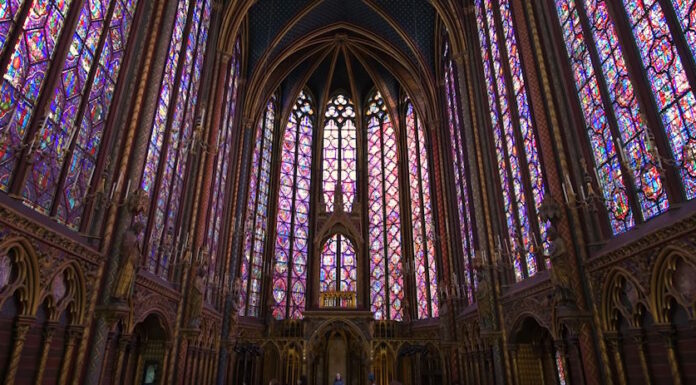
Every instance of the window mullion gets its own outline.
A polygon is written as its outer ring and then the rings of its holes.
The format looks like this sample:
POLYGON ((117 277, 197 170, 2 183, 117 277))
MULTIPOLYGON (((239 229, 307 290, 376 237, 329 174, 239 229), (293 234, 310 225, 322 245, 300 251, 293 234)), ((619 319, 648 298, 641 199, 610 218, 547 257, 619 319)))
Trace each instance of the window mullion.
MULTIPOLYGON (((257 134, 260 138, 255 139, 259 141, 259 150, 257 170, 255 170, 257 180, 253 199, 255 200, 251 210, 251 215, 253 215, 252 225, 250 229, 251 234, 248 271, 246 294, 245 314, 249 315, 249 306, 252 277, 252 266, 253 262, 254 246, 257 240, 256 237, 256 225, 258 218, 256 207, 258 207, 259 199, 261 168, 261 164, 263 155, 265 142, 264 138, 266 127, 267 110, 262 115, 260 125, 257 134)), ((252 161, 253 159, 253 149, 252 151, 252 161)))
MULTIPOLYGON (((514 198, 515 192, 512 185, 515 178, 512 172, 512 167, 510 163, 510 156, 507 143, 508 141, 504 125, 504 112, 500 104, 502 96, 500 95, 498 87, 493 87, 493 97, 495 100, 489 101, 492 105, 498 118, 497 127, 500 137, 500 147, 504 168, 503 172, 507 175, 509 185, 507 191, 512 209, 512 213, 506 213, 508 208, 502 207, 502 212, 514 222, 515 228, 510 228, 506 219, 503 227, 508 229, 507 238, 513 238, 516 242, 520 242, 520 224, 518 201, 514 198)), ((491 30, 495 32, 499 28, 489 26, 487 17, 483 16, 481 21, 486 25, 483 34, 487 40, 485 43, 489 59, 489 66, 493 72, 495 65, 492 64, 495 59, 493 53, 493 42, 490 35, 491 30)), ((527 277, 527 268, 526 259, 520 253, 521 251, 513 244, 510 251, 513 259, 518 258, 521 266, 521 274, 523 279, 527 277)), ((502 179, 499 185, 502 195, 505 188, 502 179)), ((505 68, 505 61, 501 58, 500 66, 505 68)), ((485 12, 485 8, 481 5, 480 12, 485 12)), ((503 78, 503 82, 507 82, 508 78, 503 78)), ((510 261, 514 268, 514 259, 510 261)), ((487 81, 492 81, 495 79, 487 79, 487 81)), ((486 119, 491 119, 490 114, 486 119)), ((493 131, 496 131, 496 127, 493 127, 493 131)), ((496 76, 492 72, 491 76, 496 76)), ((498 178, 502 177, 499 173, 498 178)), ((495 144, 495 136, 493 141, 495 144)))
MULTIPOLYGON (((576 6, 585 38, 586 45, 588 49, 596 80, 599 84, 599 89, 608 121, 608 126, 613 137, 614 145, 622 149, 622 152, 626 144, 622 139, 621 133, 618 128, 618 124, 616 118, 613 107, 609 101, 610 99, 608 88, 597 49, 591 29, 591 24, 585 8, 584 0, 578 0, 576 6)), ((634 172, 628 168, 626 162, 618 161, 621 170, 623 186, 627 191, 630 206, 638 223, 642 223, 645 219, 636 199, 638 193, 632 180, 631 175, 635 178, 641 176, 636 176, 634 172)), ((597 183, 602 189, 606 188, 597 179, 597 183)), ((595 160, 595 167, 600 169, 601 165, 597 165, 595 160)), ((616 152, 613 157, 618 155, 616 152)), ((607 162, 611 162, 610 158, 607 162)))
MULTIPOLYGON (((504 74, 505 86, 507 90, 508 104, 512 118, 511 121, 513 134, 515 138, 517 154, 519 154, 518 158, 523 191, 527 213, 527 219, 529 223, 529 229, 537 238, 540 234, 536 207, 532 193, 531 179, 524 141, 519 125, 520 117, 519 108, 516 97, 517 93, 512 85, 513 81, 510 66, 510 60, 508 50, 506 44, 507 38, 502 27, 502 16, 500 13, 500 5, 498 0, 490 0, 495 2, 494 12, 496 25, 495 28, 498 38, 501 43, 498 47, 500 51, 502 62, 507 64, 502 66, 504 74)), ((534 255, 531 248, 526 249, 522 235, 522 226, 518 225, 517 231, 518 241, 525 258, 521 258, 524 268, 526 277, 531 276, 526 257, 530 254, 534 255)), ((545 265, 542 263, 537 263, 537 271, 544 269, 545 265)), ((533 120, 533 115, 529 117, 533 120)), ((514 23, 514 19, 510 22, 514 23)))
MULTIPOLYGON (((303 115, 295 116, 296 120, 295 127, 295 137, 294 160, 291 205, 291 215, 288 257, 288 264, 286 296, 286 318, 289 318, 290 314, 290 309, 292 289, 292 270, 294 267, 294 258, 293 258, 295 239, 295 228, 296 210, 297 188, 298 172, 299 144, 302 120, 303 115)), ((279 147, 279 151, 282 151, 282 147, 279 147)), ((292 110, 290 114, 295 114, 292 110)))
MULTIPOLYGON (((662 119, 663 110, 658 105, 648 77, 645 70, 645 65, 641 57, 640 50, 635 40, 631 23, 626 13, 622 0, 606 1, 606 7, 610 17, 614 22, 619 43, 623 50, 628 71, 636 80, 635 85, 639 100, 647 107, 644 109, 647 126, 652 128, 651 132, 654 136, 656 146, 659 154, 667 154, 674 159, 678 159, 672 149, 665 126, 662 119)), ((683 202, 686 198, 681 187, 683 182, 678 170, 678 166, 674 166, 664 163, 665 181, 669 201, 674 203, 683 202)), ((673 104, 678 104, 681 96, 674 95, 676 99, 673 104)))
MULTIPOLYGON (((171 127, 179 91, 179 87, 173 87, 167 108, 167 114, 165 122, 164 139, 161 147, 159 150, 159 156, 156 177, 150 198, 154 201, 158 197, 162 182, 162 174, 166 161, 166 156, 161 155, 167 154, 170 144, 172 131, 171 127)), ((154 215, 156 208, 156 204, 150 204, 148 208, 147 223, 144 239, 145 244, 143 249, 144 251, 145 261, 149 261, 150 248, 154 246, 150 244, 151 239, 154 215)), ((190 33, 192 26, 192 16, 195 11, 196 0, 189 4, 186 23, 182 33, 181 50, 185 51, 185 43, 190 33)), ((171 85, 178 85, 180 82, 186 57, 180 54, 177 60, 177 64, 175 78, 171 85)), ((170 37, 170 44, 173 42, 172 37, 170 37)), ((154 272, 158 270, 157 264, 154 272)), ((156 129, 151 126, 151 130, 156 129)), ((147 171, 143 169, 143 174, 147 171)), ((145 162, 148 161, 146 156, 145 162)))
MULTIPOLYGON (((696 58, 693 56, 696 55, 696 47, 691 47, 684 34, 685 34, 679 21, 679 17, 674 7, 674 0, 658 0, 665 15, 666 20, 679 55, 681 58, 685 68, 686 75, 690 83, 692 89, 696 89, 696 58)), ((694 24, 691 28, 696 28, 694 24)))
MULTIPOLYGON (((38 92, 33 104, 24 111, 29 115, 29 121, 23 134, 18 140, 23 143, 34 143, 40 131, 44 122, 45 115, 54 90, 60 79, 60 74, 69 49, 70 43, 77 26, 84 1, 90 0, 74 0, 69 6, 53 50, 46 48, 49 56, 43 60, 47 65, 44 71, 44 76, 38 83, 38 92)), ((17 196, 21 196, 30 163, 31 152, 39 150, 39 146, 30 145, 16 150, 9 157, 15 157, 14 161, 9 162, 11 169, 7 170, 10 177, 7 192, 17 196)), ((0 83, 11 82, 11 80, 6 78, 12 57, 16 51, 15 47, 20 43, 21 35, 26 32, 23 24, 27 22, 28 14, 23 21, 15 24, 13 40, 6 42, 6 51, 0 66, 0 83)), ((6 127, 0 127, 0 131, 7 131, 0 135, 0 142, 11 141, 8 137, 14 116, 12 116, 6 127)), ((58 6, 52 2, 46 1, 46 11, 58 6)), ((24 98, 25 90, 18 90, 21 95, 12 104, 21 103, 19 99, 24 98)), ((35 1, 27 0, 28 13, 35 1)), ((22 122, 17 122, 17 130, 21 131, 22 122)), ((42 35, 46 33, 45 24, 41 31, 42 35)), ((47 14, 44 23, 50 23, 47 14)), ((31 81, 26 78, 24 86, 31 81)), ((0 158, 4 161, 6 154, 0 158)))
MULTIPOLYGON (((107 15, 104 19, 102 29, 96 50, 93 54, 92 63, 80 97, 81 98, 77 113, 74 119, 74 126, 72 129, 79 132, 81 128, 81 123, 88 104, 91 89, 105 43, 110 31, 110 27, 116 5, 119 0, 111 0, 111 3, 107 11, 107 15)), ((78 139, 78 135, 72 135, 73 140, 69 143, 69 147, 63 156, 63 163, 54 194, 50 216, 55 216, 60 202, 58 198, 64 189, 67 172, 71 163, 66 161, 71 159, 78 139)), ((23 171, 28 174, 29 169, 23 171)), ((26 186, 20 186, 22 190, 26 186)), ((61 122, 53 122, 59 124, 61 122)))
MULTIPOLYGON (((425 203, 423 198, 425 189, 422 171, 422 165, 420 156, 417 156, 418 170, 419 177, 418 186, 420 198, 421 224, 421 234, 423 245, 423 256, 424 258, 423 263, 425 267, 426 277, 426 283, 430 284, 431 280, 430 277, 431 273, 429 267, 429 260, 436 256, 428 254, 428 244, 431 242, 427 235, 427 223, 425 217, 425 203)), ((433 312, 432 305, 432 297, 431 288, 427 286, 426 290, 428 301, 428 317, 432 317, 433 312)), ((414 107, 413 113, 414 115, 414 125, 416 134, 418 139, 419 118, 418 120, 417 115, 414 107)), ((420 144, 418 140, 416 140, 416 146, 419 152, 420 150, 420 144)))
MULTIPOLYGON (((164 209, 163 226, 166 226, 169 220, 169 213, 173 198, 172 194, 175 186, 176 172, 179 162, 187 162, 188 155, 178 147, 185 143, 182 143, 185 126, 185 122, 188 117, 189 112, 195 112, 195 108, 188 109, 189 98, 194 91, 193 88, 195 87, 193 74, 190 79, 184 94, 180 94, 174 102, 172 107, 176 110, 177 100, 182 97, 186 98, 185 108, 181 120, 181 125, 178 138, 178 142, 175 154, 175 158, 172 175, 170 177, 169 191, 167 194, 167 202, 164 209)), ((201 7, 201 22, 197 27, 194 49, 192 55, 192 68, 195 64, 195 61, 197 57, 199 49, 203 48, 200 44, 199 39, 203 29, 203 14, 205 11, 201 7)), ((159 268, 159 262, 163 256, 162 253, 162 247, 166 236, 161 235, 159 241, 160 245, 158 248, 158 270, 159 268)), ((176 199, 183 199, 183 193, 176 199)), ((166 271, 167 267, 161 267, 166 271)), ((164 159, 164 163, 166 166, 166 159, 164 159)), ((165 227, 163 231, 168 231, 165 227)), ((182 180, 185 176, 181 175, 182 180)), ((171 214, 177 215, 175 212, 171 214)))

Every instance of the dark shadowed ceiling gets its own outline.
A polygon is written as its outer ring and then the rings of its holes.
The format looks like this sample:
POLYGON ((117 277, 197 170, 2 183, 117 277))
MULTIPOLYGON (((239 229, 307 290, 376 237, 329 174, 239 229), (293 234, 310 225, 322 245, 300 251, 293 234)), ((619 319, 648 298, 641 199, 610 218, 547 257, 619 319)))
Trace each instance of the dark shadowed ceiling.
POLYGON ((248 10, 246 19, 248 52, 247 66, 249 83, 256 85, 249 96, 253 105, 248 112, 250 116, 257 116, 265 105, 265 101, 279 86, 282 93, 282 103, 287 105, 305 85, 319 102, 326 100, 329 93, 343 88, 357 104, 363 102, 374 87, 381 91, 388 105, 393 107, 403 90, 415 100, 426 99, 434 100, 435 35, 437 14, 431 4, 424 0, 257 0, 248 10))
POLYGON ((271 51, 271 57, 275 57, 289 46, 292 42, 321 27, 340 22, 348 23, 372 32, 384 38, 408 56, 416 65, 419 55, 428 67, 433 68, 434 38, 436 12, 428 2, 422 0, 259 0, 249 10, 249 43, 250 49, 249 68, 253 70, 266 50, 271 51), (269 50, 269 46, 279 37, 278 44, 269 50))

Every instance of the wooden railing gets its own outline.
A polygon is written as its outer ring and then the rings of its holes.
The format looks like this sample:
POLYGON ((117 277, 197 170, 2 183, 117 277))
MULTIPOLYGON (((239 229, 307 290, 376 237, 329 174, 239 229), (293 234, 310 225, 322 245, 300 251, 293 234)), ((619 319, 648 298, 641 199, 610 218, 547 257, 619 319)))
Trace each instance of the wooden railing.
POLYGON ((357 296, 355 292, 339 291, 329 291, 320 293, 320 307, 327 308, 357 308, 357 296))

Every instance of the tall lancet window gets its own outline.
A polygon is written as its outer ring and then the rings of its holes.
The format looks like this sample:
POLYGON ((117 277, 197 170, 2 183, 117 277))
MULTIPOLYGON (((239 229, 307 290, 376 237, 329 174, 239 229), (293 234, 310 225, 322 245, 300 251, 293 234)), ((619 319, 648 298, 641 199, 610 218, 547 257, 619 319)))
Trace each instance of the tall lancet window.
POLYGON ((661 149, 670 153, 670 163, 675 163, 687 200, 696 197, 696 100, 683 63, 693 60, 695 37, 692 23, 696 14, 696 4, 692 1, 670 1, 623 1, 623 6, 602 0, 555 0, 556 8, 581 107, 594 160, 594 174, 605 200, 612 232, 616 235, 633 227, 637 221, 644 221, 668 210, 669 203, 664 183, 667 174, 660 172, 664 169, 654 136, 660 136, 667 145, 661 149), (683 34, 689 48, 683 49, 683 58, 678 54, 677 45, 670 31, 683 34), (635 53, 644 66, 629 66, 627 56, 635 53), (648 96, 642 100, 637 90, 644 83, 648 83, 648 96), (646 117, 652 114, 657 116, 656 127, 650 127, 646 117), (674 25, 669 26, 667 12, 676 16, 674 25), (627 26, 626 32, 621 41, 621 26, 627 26), (609 8, 615 8, 616 12, 611 13, 609 8), (621 44, 628 41, 635 44, 621 44))
POLYGON ((371 307, 376 319, 402 320, 403 284, 401 220, 399 204, 399 181, 397 137, 383 98, 379 92, 375 92, 368 102, 365 114, 367 122, 367 170, 368 194, 367 198, 368 210, 368 245, 370 264, 370 297, 371 307))
POLYGON ((14 0, 0 2, 0 54, 7 64, 0 81, 0 189, 24 197, 24 203, 76 230, 82 226, 86 208, 94 201, 88 198, 89 190, 97 188, 94 177, 106 124, 128 42, 138 1, 113 0, 101 1, 31 1, 14 0), (57 48, 63 44, 68 52, 62 52, 57 48), (66 22, 76 18, 76 23, 66 22))
POLYGON ((408 174, 414 261, 415 271, 417 317, 421 319, 438 316, 439 311, 437 294, 438 283, 435 259, 435 231, 430 186, 430 169, 428 161, 425 129, 418 117, 411 101, 407 99, 405 110, 405 128, 408 157, 408 174))
POLYGON ((261 303, 261 284, 263 259, 267 234, 271 160, 273 147, 273 139, 276 122, 276 96, 274 95, 269 101, 262 118, 259 122, 251 162, 249 185, 244 233, 245 239, 240 271, 243 288, 241 293, 244 306, 240 307, 240 315, 253 316, 259 316, 261 303))
POLYGON ((350 212, 353 207, 356 191, 356 164, 357 133, 355 123, 355 111, 353 103, 346 95, 339 93, 328 102, 325 114, 325 122, 323 138, 323 191, 322 198, 327 212, 335 212, 337 201, 336 191, 342 192, 343 211, 350 212))
POLYGON ((629 204, 627 184, 637 191, 643 218, 649 218, 665 210, 669 204, 653 157, 645 146, 648 133, 644 121, 641 117, 638 103, 613 23, 608 17, 605 3, 591 0, 592 4, 588 10, 593 14, 584 16, 595 20, 588 25, 591 33, 586 37, 580 16, 586 10, 576 7, 575 0, 558 0, 557 6, 572 67, 594 160, 594 167, 608 211, 613 234, 625 232, 635 224, 634 214, 629 204), (588 41, 594 46, 593 39, 600 43, 592 53, 588 46, 588 41), (623 166, 628 168, 628 173, 623 171, 621 161, 628 160, 623 166), (611 76, 603 76, 606 70, 611 76))
POLYGON ((302 318, 302 313, 305 308, 306 279, 309 241, 310 189, 312 154, 312 143, 315 114, 314 102, 304 90, 299 95, 291 113, 285 131, 281 153, 280 175, 273 275, 273 316, 277 319, 289 318, 294 319, 302 318))
POLYGON ((539 210, 544 196, 544 182, 534 129, 534 124, 528 101, 526 86, 510 8, 509 0, 475 0, 475 7, 488 102, 490 119, 495 147, 503 209, 505 214, 508 235, 503 249, 512 259, 515 275, 518 281, 536 274, 542 261, 537 261, 537 256, 541 255, 540 240, 546 239, 546 227, 539 217, 539 210))
POLYGON ((454 180, 454 188, 457 206, 457 214, 459 233, 461 240, 463 268, 463 275, 457 279, 456 284, 462 286, 469 303, 474 302, 474 290, 475 282, 473 261, 474 257, 474 247, 473 222, 471 218, 471 207, 467 167, 467 161, 464 138, 460 121, 460 102, 458 88, 458 80, 455 74, 454 64, 451 57, 451 48, 445 39, 443 60, 444 64, 445 93, 447 114, 454 180))
POLYGON ((171 260, 174 255, 175 229, 179 224, 179 211, 188 164, 190 150, 194 140, 193 135, 194 117, 197 111, 197 99, 206 47, 211 8, 211 0, 198 0, 189 4, 188 0, 180 0, 177 10, 177 16, 172 33, 157 106, 151 132, 146 160, 140 185, 150 199, 149 216, 135 220, 148 220, 145 235, 146 268, 152 273, 165 278, 169 276, 171 260), (190 23, 189 33, 184 37, 185 23, 190 23))
POLYGON ((322 249, 320 263, 320 290, 322 293, 333 292, 356 292, 357 268, 356 250, 353 244, 348 238, 341 234, 335 234, 326 240, 322 249))
MULTIPOLYGON (((226 204, 231 188, 227 183, 230 170, 230 165, 232 153, 234 130, 236 126, 237 110, 237 93, 239 84, 241 55, 239 38, 238 37, 234 50, 233 56, 228 68, 224 112, 224 116, 217 141, 214 177, 208 208, 208 216, 205 248, 209 254, 208 262, 209 274, 208 281, 217 284, 221 284, 226 275, 225 266, 219 259, 224 256, 223 250, 225 243, 221 238, 226 210, 226 204)), ((212 298, 208 297, 208 301, 212 302, 212 298)))
MULTIPOLYGON (((675 11, 665 3, 655 0, 623 0, 625 13, 642 62, 646 77, 653 93, 654 99, 674 160, 681 175, 686 199, 696 198, 696 98, 693 91, 695 84, 691 84, 671 33, 665 13, 675 11)), ((696 6, 693 1, 681 0, 672 0, 680 16, 685 16, 686 10, 690 8, 690 19, 682 19, 681 24, 686 27, 694 20, 696 6), (692 3, 688 7, 685 3, 692 3)), ((688 42, 693 42, 693 29, 686 28, 686 38, 688 42)), ((690 45, 693 60, 696 53, 696 46, 690 45)))

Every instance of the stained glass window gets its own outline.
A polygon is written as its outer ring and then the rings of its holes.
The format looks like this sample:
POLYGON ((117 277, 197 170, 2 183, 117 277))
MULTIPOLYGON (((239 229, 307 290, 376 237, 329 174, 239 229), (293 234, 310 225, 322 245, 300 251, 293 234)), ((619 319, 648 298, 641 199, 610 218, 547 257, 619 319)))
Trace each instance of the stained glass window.
POLYGON ((155 207, 149 251, 150 261, 159 260, 157 270, 159 274, 166 277, 169 273, 170 261, 172 254, 167 238, 173 236, 174 229, 177 225, 178 214, 183 188, 183 181, 186 176, 189 151, 193 145, 193 129, 197 103, 201 72, 204 60, 211 6, 211 0, 204 0, 196 3, 192 20, 193 24, 188 37, 177 98, 171 123, 169 142, 161 176, 157 198, 153 203, 155 207))
POLYGON ((556 4, 579 97, 595 164, 595 170, 610 217, 611 228, 615 234, 628 230, 636 223, 628 201, 628 192, 623 181, 633 180, 643 218, 648 219, 668 209, 668 202, 654 158, 647 147, 647 129, 641 116, 638 103, 613 23, 609 17, 605 2, 601 0, 583 0, 585 7, 578 7, 575 0, 557 0, 556 4), (630 171, 628 178, 624 177, 620 163, 623 158, 630 171), (592 34, 585 34, 582 20, 586 18, 592 34), (597 55, 594 59, 588 45, 595 46, 597 55), (606 110, 604 101, 608 97, 611 108, 606 110), (593 63, 601 63, 597 70, 593 63), (617 125, 612 129, 613 121, 617 125))
POLYGON ((399 187, 398 152, 396 134, 383 99, 379 92, 375 92, 368 102, 365 114, 367 121, 367 160, 368 243, 370 266, 370 298, 371 308, 376 320, 387 319, 402 320, 403 282, 402 259, 401 216, 399 205, 399 187))
POLYGON ((465 142, 463 138, 459 112, 460 106, 454 68, 448 41, 445 41, 444 52, 444 62, 445 92, 449 134, 453 165, 454 187, 457 204, 457 215, 462 247, 462 256, 464 272, 462 277, 462 282, 455 283, 464 287, 464 294, 470 304, 474 301, 474 286, 476 282, 474 275, 474 268, 473 223, 471 219, 471 203, 469 198, 468 175, 466 168, 467 163, 466 159, 465 142))
POLYGON ((508 253, 512 258, 516 279, 520 280, 533 275, 538 271, 536 255, 540 255, 539 239, 545 240, 546 225, 537 217, 544 193, 544 183, 524 77, 510 7, 509 0, 475 0, 475 7, 484 72, 486 83, 490 118, 497 158, 503 209, 505 213, 508 236, 506 241, 508 253))
MULTIPOLYGON (((7 67, 3 72, 0 87, 0 189, 7 191, 22 148, 22 144, 32 119, 37 102, 59 41, 72 0, 33 0, 27 16, 19 30, 18 36, 7 67)), ((37 144, 35 137, 29 141, 32 151, 37 144)), ((12 2, 15 10, 18 2, 12 2)))
POLYGON ((150 218, 150 233, 146 244, 147 267, 151 272, 167 278, 173 253, 172 247, 183 182, 185 176, 189 150, 193 144, 193 123, 197 105, 197 96, 207 40, 207 32, 210 19, 210 0, 199 0, 191 4, 186 0, 181 0, 178 5, 177 16, 172 33, 157 109, 155 114, 141 186, 151 200, 155 212, 150 218), (193 9, 190 20, 191 26, 185 40, 183 35, 190 5, 193 9), (182 46, 185 51, 180 55, 182 46))
MULTIPOLYGON (((683 64, 671 35, 663 9, 658 0, 623 0, 624 7, 643 66, 654 97, 666 136, 682 179, 685 194, 688 200, 696 197, 696 101, 683 64)), ((674 1, 679 14, 684 16, 688 8, 687 1, 674 1)), ((692 26, 694 12, 692 3, 690 7, 690 19, 682 19, 681 24, 692 26)), ((686 40, 693 42, 693 30, 686 28, 686 40)))
MULTIPOLYGON (((215 169, 213 177, 212 191, 210 196, 206 240, 206 248, 209 254, 208 262, 209 274, 209 282, 221 282, 226 275, 222 270, 225 266, 219 266, 219 260, 220 236, 225 216, 226 198, 229 193, 228 178, 230 171, 230 166, 233 141, 233 131, 237 114, 237 103, 240 69, 240 43, 238 39, 235 45, 234 54, 228 68, 224 112, 224 116, 216 143, 216 150, 215 169)), ((209 297, 208 301, 213 301, 209 297)))
POLYGON ((688 45, 691 49, 692 55, 696 58, 696 0, 671 0, 683 33, 688 45))
POLYGON ((243 285, 242 296, 245 306, 240 308, 240 315, 259 316, 261 301, 261 288, 262 268, 268 222, 268 212, 272 147, 276 116, 276 99, 274 95, 268 103, 263 117, 259 122, 252 156, 247 205, 246 220, 244 228, 244 245, 240 273, 243 285))
POLYGON ((307 264, 310 243, 309 236, 310 192, 313 127, 315 116, 314 104, 308 93, 302 91, 293 107, 285 132, 281 154, 280 175, 273 276, 273 316, 277 319, 289 318, 300 319, 305 308, 307 264))
POLYGON ((4 51, 5 46, 10 34, 15 27, 17 23, 20 10, 24 5, 27 0, 6 0, 1 2, 0 3, 0 54, 4 51))
POLYGON ((23 194, 28 202, 40 211, 48 213, 57 199, 58 203, 56 216, 58 220, 74 228, 80 226, 85 197, 92 179, 106 119, 114 92, 137 1, 126 2, 118 0, 109 2, 84 2, 68 53, 61 72, 61 77, 49 103, 49 113, 38 134, 38 149, 34 156, 23 194), (61 194, 53 198, 62 178, 64 180, 61 194), (89 97, 85 98, 85 90, 89 90, 89 97))
POLYGON ((566 385, 567 383, 567 378, 563 359, 562 354, 560 351, 556 351, 556 366, 558 375, 559 385, 566 385))
POLYGON ((357 133, 355 125, 355 111, 352 100, 340 92, 329 100, 325 114, 325 122, 323 138, 323 193, 322 197, 327 211, 331 212, 335 210, 335 194, 339 187, 342 194, 343 204, 343 210, 347 212, 352 211, 356 190, 356 163, 357 133))
POLYGON ((356 292, 357 268, 357 262, 355 248, 352 242, 342 234, 335 234, 325 241, 320 258, 320 292, 330 292, 334 291, 349 292, 356 292))
POLYGON ((417 315, 419 319, 438 316, 437 275, 435 260, 435 233, 430 188, 430 171, 427 154, 425 130, 419 119, 411 102, 407 99, 406 104, 405 119, 406 143, 408 155, 408 167, 409 191, 411 210, 411 223, 415 272, 417 311, 417 315))

